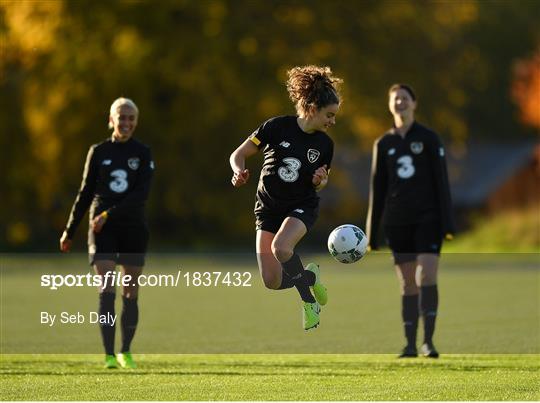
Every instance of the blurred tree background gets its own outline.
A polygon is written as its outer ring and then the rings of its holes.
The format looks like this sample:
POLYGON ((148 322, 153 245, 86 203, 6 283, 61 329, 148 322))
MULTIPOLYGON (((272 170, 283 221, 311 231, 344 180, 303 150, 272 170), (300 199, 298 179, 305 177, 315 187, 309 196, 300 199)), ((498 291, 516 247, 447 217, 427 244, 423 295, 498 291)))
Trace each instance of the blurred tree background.
MULTIPOLYGON (((148 208, 154 250, 230 246, 253 238, 253 205, 256 176, 247 187, 235 191, 230 184, 229 153, 268 116, 295 113, 285 90, 286 70, 297 65, 318 64, 331 66, 336 75, 343 78, 344 104, 332 134, 338 145, 369 151, 373 140, 392 124, 387 109, 387 88, 394 82, 409 82, 419 95, 419 119, 438 130, 448 145, 460 146, 470 139, 506 140, 536 136, 540 127, 540 2, 534 0, 372 1, 238 0, 114 1, 78 0, 52 1, 0 1, 0 128, 1 250, 55 251, 81 179, 87 147, 106 138, 109 105, 120 95, 134 99, 141 111, 136 137, 152 147, 157 169, 148 208)), ((352 221, 351 212, 363 203, 351 201, 352 208, 334 212, 335 220, 352 221)), ((83 221, 76 237, 79 247, 84 246, 86 226, 83 221)), ((254 176, 258 172, 256 160, 248 162, 254 176)))

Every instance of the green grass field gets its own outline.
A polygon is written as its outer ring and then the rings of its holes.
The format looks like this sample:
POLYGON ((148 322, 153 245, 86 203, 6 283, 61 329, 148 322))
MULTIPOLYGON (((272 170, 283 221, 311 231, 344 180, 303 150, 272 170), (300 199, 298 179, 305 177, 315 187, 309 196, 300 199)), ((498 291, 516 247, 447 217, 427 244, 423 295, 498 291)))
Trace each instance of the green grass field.
POLYGON ((540 398, 539 386, 540 382, 538 356, 518 355, 452 355, 436 360, 417 359, 398 361, 392 355, 306 355, 144 355, 139 357, 140 370, 100 370, 101 355, 9 355, 2 358, 2 400, 215 400, 455 400, 536 400, 540 398))
MULTIPOLYGON (((133 349, 140 366, 134 371, 101 369, 102 356, 98 330, 95 324, 40 325, 40 312, 89 312, 97 309, 96 291, 91 287, 67 287, 54 291, 40 286, 40 276, 44 274, 86 273, 85 255, 74 255, 69 257, 6 255, 1 257, 1 326, 0 399, 5 400, 540 400, 540 381, 540 275, 538 254, 450 254, 443 256, 440 273, 440 304, 436 344, 442 354, 440 360, 416 359, 403 361, 395 358, 403 343, 400 319, 400 298, 389 254, 371 254, 355 265, 339 265, 325 256, 314 257, 322 266, 324 278, 330 290, 330 302, 321 315, 321 328, 306 333, 301 328, 301 314, 297 296, 293 290, 276 292, 264 289, 255 271, 256 261, 254 255, 172 255, 150 256, 146 270, 148 274, 206 271, 248 271, 252 274, 251 287, 189 287, 183 282, 176 287, 146 287, 141 290, 141 318, 133 349)), ((117 314, 122 307, 117 299, 117 314)))
POLYGON ((540 253, 540 206, 536 205, 524 209, 503 211, 488 217, 482 215, 473 219, 472 228, 464 233, 460 233, 452 242, 446 242, 444 247, 446 252, 462 252, 476 253, 481 252, 494 253, 509 252, 536 253, 540 253))

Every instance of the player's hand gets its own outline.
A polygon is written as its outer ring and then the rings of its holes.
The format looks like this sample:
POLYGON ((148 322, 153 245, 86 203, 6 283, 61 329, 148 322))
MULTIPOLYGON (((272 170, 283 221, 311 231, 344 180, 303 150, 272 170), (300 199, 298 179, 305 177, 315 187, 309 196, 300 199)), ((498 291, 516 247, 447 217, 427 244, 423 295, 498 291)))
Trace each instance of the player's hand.
POLYGON ((60 239, 60 248, 61 252, 66 253, 70 251, 71 249, 72 244, 72 240, 68 238, 67 232, 65 231, 64 231, 60 239))
POLYGON ((317 169, 314 173, 312 178, 312 182, 315 187, 318 187, 326 185, 328 178, 327 165, 325 164, 317 169))
POLYGON ((244 185, 248 182, 250 174, 248 169, 244 169, 244 170, 236 172, 234 172, 231 182, 232 183, 234 187, 239 187, 244 185))
POLYGON ((102 228, 105 223, 107 219, 107 216, 103 214, 101 214, 93 218, 91 225, 92 229, 95 233, 99 233, 102 229, 102 228))

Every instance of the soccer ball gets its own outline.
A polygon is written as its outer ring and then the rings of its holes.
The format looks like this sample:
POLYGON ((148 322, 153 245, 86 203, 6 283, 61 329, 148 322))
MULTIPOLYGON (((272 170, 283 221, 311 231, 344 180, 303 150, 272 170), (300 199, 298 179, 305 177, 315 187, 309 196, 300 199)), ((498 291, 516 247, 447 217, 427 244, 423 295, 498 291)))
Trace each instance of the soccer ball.
POLYGON ((368 241, 366 236, 360 228, 354 225, 349 224, 345 224, 334 229, 329 236, 328 241, 328 248, 331 255, 339 262, 348 264, 353 263, 361 259, 367 251, 368 241))

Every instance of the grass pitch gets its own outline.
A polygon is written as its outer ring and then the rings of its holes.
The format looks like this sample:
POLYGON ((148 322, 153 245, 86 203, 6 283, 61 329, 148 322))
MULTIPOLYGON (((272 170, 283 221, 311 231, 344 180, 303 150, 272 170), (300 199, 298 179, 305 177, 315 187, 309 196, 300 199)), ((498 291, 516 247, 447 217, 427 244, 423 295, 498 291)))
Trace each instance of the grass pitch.
MULTIPOLYGON (((300 308, 296 291, 268 291, 260 284, 254 256, 154 256, 149 259, 146 273, 174 273, 178 271, 247 271, 252 273, 251 287, 189 287, 184 283, 174 287, 146 287, 141 290, 141 318, 133 349, 140 368, 134 371, 101 369, 103 357, 97 326, 89 323, 51 326, 40 324, 40 312, 88 312, 97 308, 96 291, 90 287, 71 287, 53 291, 40 286, 40 276, 45 273, 86 273, 85 256, 1 256, 1 322, 0 400, 540 400, 539 254, 443 255, 440 276, 441 305, 435 342, 442 354, 439 360, 418 359, 400 360, 395 358, 403 343, 398 287, 388 254, 373 254, 354 265, 340 265, 325 257, 313 257, 321 265, 325 282, 330 290, 330 301, 323 311, 320 328, 307 333, 302 330, 300 308)), ((122 309, 117 299, 117 314, 122 309)))
POLYGON ((380 355, 142 355, 138 357, 140 370, 100 370, 102 355, 7 355, 2 358, 1 393, 2 400, 248 400, 300 400, 305 401, 358 400, 533 400, 540 399, 539 355, 449 355, 436 360, 423 359, 397 360, 394 356, 380 355))

